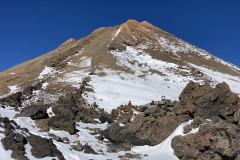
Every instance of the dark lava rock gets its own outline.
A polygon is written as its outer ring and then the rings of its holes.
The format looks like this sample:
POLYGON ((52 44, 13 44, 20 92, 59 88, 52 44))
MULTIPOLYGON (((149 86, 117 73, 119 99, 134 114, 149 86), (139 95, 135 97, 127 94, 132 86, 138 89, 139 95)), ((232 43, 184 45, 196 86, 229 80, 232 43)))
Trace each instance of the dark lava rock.
POLYGON ((84 153, 91 154, 99 155, 97 154, 99 153, 97 153, 88 145, 84 145, 84 153))
POLYGON ((220 119, 219 122, 213 123, 209 123, 201 126, 199 132, 195 133, 196 134, 191 134, 184 136, 178 136, 174 138, 172 142, 172 146, 174 150, 175 155, 180 159, 204 159, 229 160, 233 160, 239 157, 240 144, 240 140, 239 127, 233 124, 229 124, 225 122, 220 119))
POLYGON ((208 85, 201 85, 190 81, 189 83, 182 92, 179 97, 180 102, 171 102, 164 104, 163 102, 153 105, 145 105, 144 108, 139 110, 140 114, 136 115, 132 121, 125 121, 124 126, 120 126, 120 117, 126 113, 125 110, 130 111, 129 106, 126 106, 120 110, 113 110, 112 115, 117 121, 109 125, 101 134, 112 142, 119 145, 123 144, 140 145, 155 145, 160 143, 168 137, 180 124, 194 118, 193 124, 184 127, 184 133, 187 134, 194 128, 200 127, 200 132, 189 134, 183 137, 179 136, 175 137, 172 143, 176 155, 181 159, 224 159, 228 160, 240 158, 240 145, 239 141, 240 137, 240 99, 237 94, 231 92, 228 85, 225 83, 219 83, 216 88, 212 88, 208 85), (207 120, 205 119, 210 119, 211 121, 207 120))
POLYGON ((33 156, 37 158, 43 158, 47 156, 54 157, 58 157, 59 159, 60 160, 65 160, 65 159, 62 154, 56 147, 53 143, 54 142, 50 139, 43 138, 39 136, 33 135, 29 136, 28 135, 27 139, 32 147, 31 151, 33 156))
POLYGON ((116 143, 122 144, 143 145, 155 145, 160 143, 170 135, 175 129, 179 125, 183 122, 188 120, 182 117, 177 117, 169 115, 164 117, 160 117, 156 118, 152 116, 146 117, 143 115, 137 115, 134 119, 134 120, 130 122, 126 125, 122 127, 117 123, 110 124, 108 128, 104 130, 102 134, 108 139, 113 142, 116 143))
POLYGON ((27 117, 29 117, 34 120, 43 119, 48 118, 49 117, 47 113, 47 110, 48 106, 40 106, 34 105, 32 106, 28 106, 30 107, 23 108, 18 116, 27 117))
POLYGON ((197 83, 190 82, 183 91, 179 97, 180 101, 177 105, 179 107, 175 110, 175 114, 178 115, 188 114, 194 117, 194 123, 189 126, 186 126, 184 130, 185 133, 189 131, 198 125, 200 126, 199 132, 193 134, 189 134, 185 136, 178 136, 174 138, 172 142, 172 146, 174 150, 175 155, 181 160, 190 159, 203 159, 226 160, 231 160, 240 159, 240 128, 239 124, 240 118, 239 114, 240 112, 240 99, 237 94, 231 92, 228 85, 225 83, 221 83, 217 84, 216 88, 212 88, 207 85, 201 85, 197 83), (211 122, 206 124, 205 119, 211 119, 211 122))
POLYGON ((18 92, 16 93, 15 93, 1 99, 0 98, 0 103, 4 105, 8 105, 14 107, 21 107, 22 96, 22 92, 18 92))
POLYGON ((104 122, 111 123, 113 122, 113 120, 111 116, 106 114, 102 114, 99 119, 101 122, 102 123, 106 123, 104 122))
POLYGON ((69 132, 71 134, 72 134, 76 133, 75 122, 76 121, 74 121, 69 117, 65 115, 58 115, 51 117, 48 122, 48 125, 52 128, 58 130, 63 130, 69 132))
POLYGON ((210 86, 206 85, 201 85, 197 83, 191 82, 189 82, 189 83, 182 92, 179 97, 181 105, 184 106, 190 106, 194 107, 196 113, 195 114, 200 117, 207 119, 211 119, 215 116, 217 116, 231 123, 232 122, 234 121, 234 112, 236 112, 240 106, 240 101, 238 95, 234 93, 232 93, 229 87, 225 82, 217 84, 216 88, 211 88, 210 86))
POLYGON ((18 133, 15 133, 8 131, 9 132, 5 132, 7 133, 6 137, 1 140, 4 148, 6 150, 11 150, 13 151, 11 157, 17 159, 24 160, 28 160, 28 158, 24 156, 25 152, 25 150, 24 146, 27 142, 26 138, 22 135, 18 133))
MULTIPOLYGON (((118 156, 118 158, 127 159, 142 159, 140 155, 138 154, 125 153, 127 154, 118 156)), ((160 158, 160 157, 159 156, 159 158, 160 158)))
MULTIPOLYGON (((5 117, 5 118, 0 117, 0 121, 3 125, 1 126, 4 128, 4 132, 5 136, 1 141, 5 150, 11 150, 13 151, 11 157, 15 159, 24 160, 28 160, 28 159, 25 155, 25 150, 24 146, 27 142, 26 138, 21 134, 19 133, 14 132, 15 128, 21 129, 16 123, 15 121, 11 120, 9 122, 9 119, 5 117)), ((22 130, 24 131, 23 128, 22 130)))

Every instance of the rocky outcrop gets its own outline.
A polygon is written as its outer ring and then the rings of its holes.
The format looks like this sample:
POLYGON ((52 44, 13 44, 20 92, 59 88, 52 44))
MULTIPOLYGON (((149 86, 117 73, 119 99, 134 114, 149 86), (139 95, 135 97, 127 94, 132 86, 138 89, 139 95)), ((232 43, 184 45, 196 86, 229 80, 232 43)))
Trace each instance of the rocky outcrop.
MULTIPOLYGON (((174 152, 177 157, 182 160, 191 159, 200 159, 231 160, 240 158, 240 146, 239 140, 240 136, 239 117, 240 100, 238 96, 230 91, 229 86, 225 83, 219 83, 216 88, 212 88, 207 85, 201 85, 197 83, 190 82, 183 91, 179 97, 180 101, 179 106, 177 113, 187 112, 191 113, 195 117, 201 117, 201 119, 209 119, 212 121, 209 123, 203 124, 199 126, 199 132, 191 134, 184 136, 178 136, 174 138, 172 142, 172 146, 175 152, 174 152)), ((185 127, 188 131, 195 126, 188 127, 190 126, 185 127)))
MULTIPOLYGON (((4 131, 5 136, 1 141, 5 150, 11 150, 13 151, 11 157, 15 159, 24 160, 28 160, 28 158, 24 155, 26 154, 24 145, 28 143, 27 142, 26 138, 21 134, 13 131, 15 128, 21 129, 20 128, 16 123, 16 122, 11 120, 10 122, 8 118, 4 118, 0 117, 0 121, 3 125, 4 131)), ((26 131, 28 130, 23 130, 26 131)))
POLYGON ((42 82, 38 82, 40 83, 35 83, 37 84, 27 86, 23 91, 20 91, 3 98, 0 99, 0 104, 5 105, 6 105, 14 107, 21 107, 22 105, 22 101, 27 99, 31 99, 33 95, 33 91, 35 91, 41 89, 42 85, 42 82))
POLYGON ((239 149, 240 145, 240 140, 239 127, 233 124, 229 124, 219 119, 218 121, 209 123, 204 125, 200 126, 199 132, 195 133, 196 134, 191 134, 184 136, 178 136, 174 138, 172 142, 172 146, 175 152, 174 152, 177 157, 182 160, 183 159, 211 159, 220 160, 224 159, 228 160, 240 158, 239 149))
POLYGON ((62 154, 56 147, 53 143, 52 139, 49 139, 43 138, 39 136, 33 135, 31 135, 27 137, 28 142, 29 142, 32 147, 31 151, 33 156, 37 158, 52 157, 58 157, 59 160, 65 160, 65 159, 62 154))
POLYGON ((49 117, 47 113, 47 110, 49 106, 41 105, 42 106, 38 105, 33 105, 22 109, 20 113, 21 114, 16 115, 18 116, 25 117, 29 117, 34 120, 44 119, 49 117))
POLYGON ((5 150, 9 150, 13 151, 11 157, 15 159, 22 160, 29 160, 26 155, 26 151, 25 146, 28 142, 32 147, 31 151, 33 156, 37 158, 52 157, 58 157, 59 160, 65 160, 62 154, 56 147, 53 143, 51 139, 43 138, 39 136, 33 135, 25 128, 21 128, 15 121, 0 117, 0 122, 4 125, 0 125, 4 130, 4 132, 3 132, 5 136, 1 141, 5 150), (15 131, 18 130, 18 132, 15 131))
POLYGON ((230 123, 237 120, 238 119, 234 120, 234 114, 238 109, 240 105, 240 101, 238 95, 234 93, 232 93, 229 87, 225 82, 217 84, 215 89, 210 87, 211 86, 205 85, 201 85, 197 83, 190 82, 185 88, 182 92, 179 97, 181 106, 194 106, 195 112, 194 114, 204 118, 207 119, 211 119, 216 116, 220 117, 221 119, 225 120, 230 123))
POLYGON ((93 150, 89 145, 84 145, 84 153, 90 154, 94 154, 97 155, 98 153, 93 150))
POLYGON ((160 143, 168 137, 180 124, 193 118, 192 124, 185 127, 184 130, 185 136, 178 136, 173 139, 172 144, 176 156, 182 160, 191 159, 235 159, 240 158, 240 147, 239 142, 240 130, 239 126, 240 116, 240 100, 237 94, 231 92, 228 85, 225 83, 220 83, 213 88, 206 84, 202 85, 192 82, 190 82, 180 94, 178 102, 173 102, 166 100, 159 102, 152 102, 149 104, 136 109, 138 114, 133 116, 133 115, 129 106, 121 106, 118 110, 113 110, 112 115, 117 122, 110 124, 102 133, 105 137, 115 144, 122 145, 126 144, 135 145, 155 145, 160 143), (199 128, 199 132, 189 134, 190 131, 195 128, 199 128), (121 117, 128 112, 128 114, 122 117, 129 117, 124 121, 121 117))
POLYGON ((58 48, 69 45, 70 44, 75 41, 73 38, 69 38, 68 40, 61 44, 58 48))
MULTIPOLYGON (((163 101, 159 102, 156 102, 156 104, 151 104, 143 106, 138 109, 136 108, 140 113, 134 116, 130 114, 124 117, 130 117, 130 121, 124 121, 120 117, 117 122, 109 125, 107 129, 103 131, 103 135, 112 142, 120 144, 143 145, 154 145, 158 144, 168 137, 175 129, 181 123, 186 121, 192 117, 188 116, 176 116, 173 111, 173 103, 170 101, 163 101), (124 122, 124 125, 119 122, 124 122), (131 121, 131 117, 133 117, 132 119, 131 121)), ((126 112, 122 113, 124 106, 120 106, 120 111, 112 111, 119 114, 123 116, 126 112)), ((125 106, 125 111, 129 111, 128 106, 125 106)))
POLYGON ((48 122, 48 125, 52 128, 56 130, 63 130, 69 132, 70 134, 74 134, 76 132, 75 125, 75 121, 71 120, 70 117, 69 117, 65 115, 57 115, 55 116, 50 118, 48 122))

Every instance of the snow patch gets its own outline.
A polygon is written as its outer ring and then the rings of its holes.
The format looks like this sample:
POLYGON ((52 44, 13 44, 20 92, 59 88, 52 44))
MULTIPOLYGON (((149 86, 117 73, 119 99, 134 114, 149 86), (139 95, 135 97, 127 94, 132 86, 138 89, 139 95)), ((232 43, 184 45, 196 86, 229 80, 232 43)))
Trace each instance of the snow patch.
POLYGON ((48 82, 44 82, 42 85, 42 89, 46 89, 49 84, 48 82))
POLYGON ((42 79, 46 78, 50 76, 53 76, 56 72, 56 70, 51 67, 47 67, 47 65, 42 72, 40 74, 38 78, 38 79, 42 79))
POLYGON ((19 89, 18 85, 14 85, 12 86, 8 86, 8 87, 10 90, 9 94, 12 94, 17 92, 20 91, 20 87, 19 89))

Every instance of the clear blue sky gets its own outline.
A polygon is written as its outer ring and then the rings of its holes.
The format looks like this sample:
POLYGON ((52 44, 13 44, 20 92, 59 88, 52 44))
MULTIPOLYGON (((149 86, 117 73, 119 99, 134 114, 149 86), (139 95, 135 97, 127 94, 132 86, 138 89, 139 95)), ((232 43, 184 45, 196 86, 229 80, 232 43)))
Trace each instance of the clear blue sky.
POLYGON ((123 23, 129 19, 134 19, 138 21, 147 21, 160 28, 184 40, 210 52, 217 56, 234 64, 240 66, 240 54, 239 50, 240 42, 240 0, 145 0, 120 0, 116 1, 112 0, 107 0, 103 1, 97 0, 87 0, 87 1, 73 0, 0 0, 0 72, 24 61, 29 60, 46 53, 54 49, 63 42, 69 38, 80 39, 89 34, 95 29, 102 27, 113 26, 123 23))

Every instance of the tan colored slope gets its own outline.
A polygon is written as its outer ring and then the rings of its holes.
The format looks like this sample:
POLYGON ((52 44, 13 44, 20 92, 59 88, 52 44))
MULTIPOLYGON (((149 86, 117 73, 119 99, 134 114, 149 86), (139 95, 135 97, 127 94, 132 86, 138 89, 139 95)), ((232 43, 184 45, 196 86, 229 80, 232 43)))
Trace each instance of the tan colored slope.
POLYGON ((85 37, 80 40, 76 40, 72 41, 71 39, 64 43, 56 49, 48 53, 38 57, 34 59, 20 64, 11 68, 0 73, 0 95, 6 94, 11 90, 7 87, 9 86, 18 85, 22 88, 37 82, 40 80, 37 80, 37 79, 39 75, 43 70, 46 66, 53 67, 57 70, 59 70, 65 67, 67 58, 79 52, 82 48, 90 43, 95 38, 100 34, 106 30, 106 28, 101 28, 96 30, 91 34, 89 36, 85 37))

